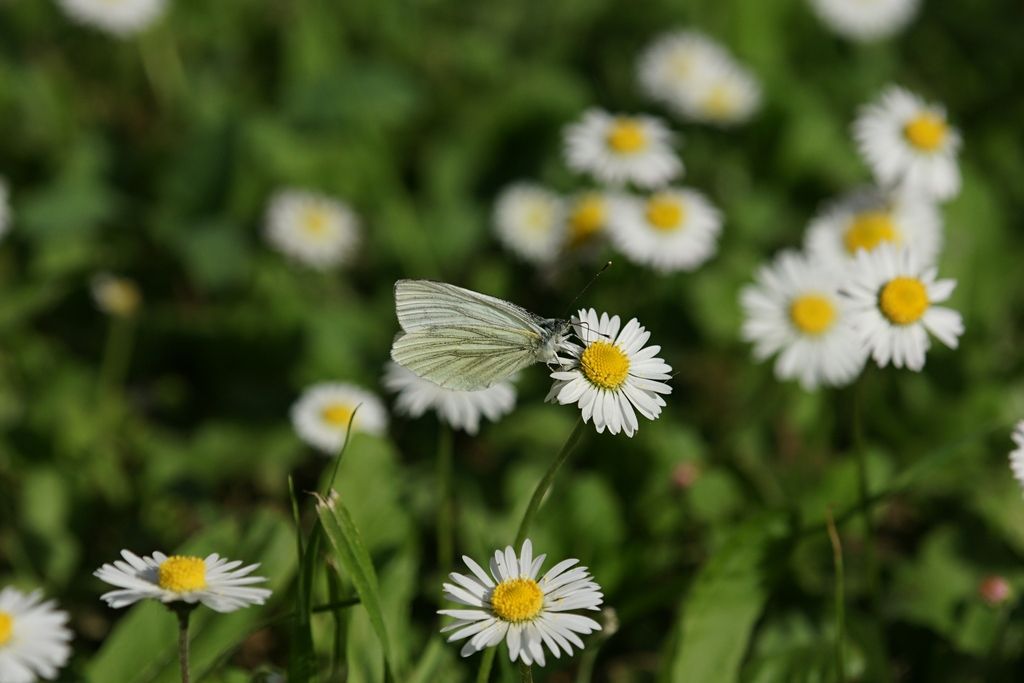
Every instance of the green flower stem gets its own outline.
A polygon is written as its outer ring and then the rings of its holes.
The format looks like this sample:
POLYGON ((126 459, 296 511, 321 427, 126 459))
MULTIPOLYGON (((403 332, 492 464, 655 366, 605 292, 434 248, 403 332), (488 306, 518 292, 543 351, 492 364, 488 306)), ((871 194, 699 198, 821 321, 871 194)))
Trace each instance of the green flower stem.
POLYGON ((453 439, 452 429, 446 424, 439 422, 439 436, 437 456, 438 499, 437 516, 437 562, 442 572, 450 571, 453 562, 454 532, 454 505, 452 481, 453 439))
POLYGON ((520 661, 519 666, 519 670, 521 683, 533 683, 532 667, 520 661))
POLYGON ((577 419, 576 425, 557 456, 535 489, 518 529, 514 545, 518 551, 528 534, 530 526, 537 511, 545 496, 550 488, 557 473, 574 449, 582 434, 585 424, 581 417, 577 419))
POLYGON ((844 651, 845 629, 845 585, 843 555, 841 541, 835 523, 831 509, 826 511, 827 519, 827 530, 833 552, 833 559, 835 574, 835 602, 836 634, 835 653, 837 672, 836 683, 843 683, 845 679, 845 662, 844 651))
MULTIPOLYGON (((518 529, 514 545, 518 549, 525 540, 534 517, 545 496, 550 488, 557 473, 574 449, 581 437, 585 424, 582 417, 578 418, 573 430, 545 474, 536 487, 527 507, 518 529)), ((483 654, 476 678, 476 683, 487 683, 496 653, 496 648, 488 648, 483 654)), ((532 672, 528 666, 526 672, 520 674, 529 677, 521 679, 532 681, 532 672)))
POLYGON ((486 649, 483 654, 476 678, 476 683, 488 683, 493 663, 497 652, 497 648, 493 647, 486 649))
POLYGON ((170 608, 177 615, 179 626, 178 648, 179 664, 182 683, 190 683, 189 646, 189 623, 190 615, 197 605, 185 603, 174 603, 170 608))
POLYGON ((877 601, 878 591, 878 569, 876 555, 876 535, 871 513, 871 501, 869 475, 863 423, 863 408, 864 382, 863 378, 857 382, 854 392, 853 419, 853 438, 857 461, 859 506, 861 511, 865 535, 865 565, 867 577, 866 583, 869 596, 873 603, 877 601))
POLYGON ((173 32, 165 24, 149 30, 139 37, 138 44, 141 61, 146 77, 156 96, 164 107, 184 100, 188 94, 188 84, 186 74, 173 32))
POLYGON ((100 400, 105 399, 107 393, 124 382, 129 367, 132 352, 135 320, 133 316, 112 316, 100 368, 99 383, 100 400))

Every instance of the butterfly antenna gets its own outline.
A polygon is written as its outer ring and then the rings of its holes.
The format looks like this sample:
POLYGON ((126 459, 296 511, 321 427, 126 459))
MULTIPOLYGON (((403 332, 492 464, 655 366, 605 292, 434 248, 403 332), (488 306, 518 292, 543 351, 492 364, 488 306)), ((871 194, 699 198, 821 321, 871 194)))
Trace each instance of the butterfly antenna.
POLYGON ((605 271, 612 265, 612 261, 610 259, 598 272, 594 274, 588 282, 573 299, 568 306, 562 318, 567 318, 570 312, 576 303, 605 271))

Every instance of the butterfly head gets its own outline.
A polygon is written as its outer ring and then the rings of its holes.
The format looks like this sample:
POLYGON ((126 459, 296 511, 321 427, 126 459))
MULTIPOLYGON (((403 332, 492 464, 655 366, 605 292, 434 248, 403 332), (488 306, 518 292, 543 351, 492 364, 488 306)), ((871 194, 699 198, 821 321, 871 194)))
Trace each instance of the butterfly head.
POLYGON ((558 353, 567 344, 572 332, 572 324, 570 320, 556 319, 546 319, 541 325, 544 332, 542 336, 539 352, 539 361, 549 363, 556 360, 558 353))

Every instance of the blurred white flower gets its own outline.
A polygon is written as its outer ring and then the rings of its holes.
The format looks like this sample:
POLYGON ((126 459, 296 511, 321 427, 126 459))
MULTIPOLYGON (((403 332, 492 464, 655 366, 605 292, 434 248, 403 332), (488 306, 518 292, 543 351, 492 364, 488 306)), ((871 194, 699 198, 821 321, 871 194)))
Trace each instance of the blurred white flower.
POLYGON ((327 455, 335 457, 344 443, 350 419, 354 431, 380 435, 387 427, 387 413, 379 398, 366 390, 350 384, 328 382, 316 384, 308 387, 291 408, 291 419, 295 430, 303 441, 327 455))
POLYGON ((599 318, 594 309, 581 310, 573 320, 575 331, 583 346, 569 343, 566 366, 551 373, 554 382, 546 398, 564 405, 578 403, 584 423, 592 419, 598 434, 606 429, 614 435, 621 431, 631 438, 639 426, 636 411, 649 420, 656 420, 666 404, 662 396, 671 393, 671 387, 664 382, 671 377, 671 367, 657 356, 661 346, 645 346, 651 335, 634 317, 620 331, 620 318, 603 313, 599 318))
POLYGON ((707 36, 696 31, 682 30, 660 36, 641 55, 638 66, 638 77, 644 91, 653 99, 663 103, 684 119, 719 125, 730 125, 746 121, 757 111, 761 100, 761 89, 757 80, 750 71, 735 60, 726 49, 707 36))
POLYGON ((844 267, 851 265, 858 250, 871 251, 885 244, 910 247, 925 263, 933 263, 939 254, 943 242, 941 213, 930 200, 907 194, 888 195, 875 188, 856 190, 830 203, 812 219, 806 234, 805 245, 810 256, 831 266, 844 267))
POLYGON ((0 176, 0 240, 9 231, 11 219, 11 213, 8 187, 4 178, 0 176))
POLYGON ((111 274, 107 272, 101 272, 93 276, 90 282, 90 289, 95 304, 100 311, 108 315, 119 317, 127 317, 133 315, 141 304, 142 296, 138 286, 132 279, 111 274))
POLYGON ((510 185, 502 190, 495 204, 493 221, 498 239, 507 248, 525 260, 535 264, 549 263, 555 259, 565 240, 566 231, 564 202, 557 194, 537 184, 521 182, 510 185))
POLYGON ((704 71, 708 63, 729 59, 729 54, 721 45, 703 33, 691 30, 679 30, 659 36, 642 52, 638 61, 637 74, 642 89, 652 99, 673 107, 681 100, 687 98, 698 75, 704 71))
POLYGON ((8 586, 0 590, 0 680, 4 683, 33 683, 38 680, 56 680, 59 669, 65 665, 71 653, 69 643, 73 637, 71 631, 67 628, 68 614, 58 609, 55 601, 43 601, 42 592, 37 590, 27 594, 8 586))
POLYGON ((675 104, 683 116, 694 121, 724 126, 734 125, 748 121, 759 109, 761 102, 761 87, 753 73, 731 59, 709 61, 695 78, 693 84, 675 104))
POLYGON ((953 279, 936 280, 937 270, 933 265, 923 263, 909 249, 886 245, 871 252, 859 251, 842 294, 849 300, 852 320, 863 342, 879 366, 893 365, 919 371, 924 367, 926 353, 930 346, 929 332, 950 348, 956 348, 964 329, 961 315, 950 308, 934 305, 948 300, 956 285, 953 279))
POLYGON ((959 132, 948 124, 944 108, 939 105, 929 104, 916 95, 898 86, 889 86, 878 99, 861 109, 853 128, 859 151, 870 167, 876 179, 883 187, 932 198, 940 201, 950 199, 959 192, 961 179, 957 161, 961 140, 959 132))
POLYGON ((468 576, 454 572, 448 574, 452 582, 442 585, 445 598, 466 607, 438 610, 439 614, 452 617, 457 621, 443 628, 442 632, 455 631, 448 638, 449 642, 470 638, 460 652, 464 657, 506 641, 511 662, 519 660, 528 665, 545 666, 545 645, 557 659, 561 649, 570 657, 573 653, 572 646, 582 650, 584 645, 578 634, 584 635, 601 630, 601 625, 593 619, 574 612, 578 610, 598 611, 603 599, 601 589, 584 566, 578 566, 578 559, 568 559, 557 563, 540 578, 536 579, 547 555, 534 558, 531 540, 526 539, 518 556, 511 546, 496 551, 490 563, 490 575, 477 563, 466 555, 462 559, 471 572, 468 576))
POLYGON ((682 174, 683 164, 671 147, 672 133, 660 119, 644 115, 613 115, 599 109, 591 109, 585 112, 581 120, 567 127, 564 137, 565 156, 568 166, 575 171, 589 174, 599 182, 617 186, 630 182, 641 188, 652 188, 663 184, 682 174))
POLYGON ((605 232, 608 226, 613 198, 609 193, 593 190, 589 190, 577 194, 569 198, 566 220, 567 226, 567 243, 570 248, 580 247, 591 243, 599 236, 605 232))
POLYGON ((166 0, 58 0, 59 5, 70 18, 82 24, 90 26, 121 37, 126 37, 143 31, 156 21, 164 12, 167 4, 166 0))
POLYGON ((1016 447, 1011 452, 1009 456, 1010 465, 1013 475, 1024 490, 1024 421, 1020 421, 1016 425, 1012 435, 1012 439, 1016 447))
POLYGON ((204 558, 189 556, 168 556, 158 551, 149 556, 140 557, 127 550, 121 550, 122 559, 105 565, 93 573, 97 578, 118 588, 100 596, 111 608, 122 608, 144 599, 156 599, 163 603, 182 602, 190 604, 200 603, 218 612, 231 612, 255 604, 262 605, 271 594, 270 589, 250 587, 266 581, 264 577, 250 576, 260 565, 254 564, 241 567, 242 561, 229 561, 216 554, 211 554, 204 558))
POLYGON ((859 335, 852 325, 848 304, 839 294, 842 272, 794 251, 784 251, 769 265, 764 266, 758 271, 755 284, 745 287, 740 294, 745 316, 742 331, 743 339, 754 344, 754 355, 760 361, 778 353, 774 368, 776 376, 783 380, 798 380, 805 389, 811 390, 821 386, 842 386, 848 384, 860 374, 867 357, 859 335))
POLYGON ((810 4, 823 23, 839 35, 855 41, 871 41, 889 37, 904 29, 915 16, 921 0, 810 0, 810 4))
POLYGON ((478 433, 481 416, 495 422, 515 409, 516 391, 512 383, 507 381, 498 382, 486 388, 473 391, 463 391, 446 389, 418 376, 413 372, 393 362, 389 362, 386 367, 383 383, 390 391, 397 393, 396 406, 399 413, 420 418, 427 410, 434 409, 441 420, 455 429, 474 434, 478 433))
POLYGON ((629 260, 665 272, 696 269, 714 254, 722 227, 721 213, 699 192, 691 188, 677 187, 658 191, 646 197, 621 197, 614 204, 610 224, 610 235, 613 243, 629 260))
POLYGON ((359 220, 347 204, 325 195, 298 189, 286 189, 277 192, 271 199, 268 206, 265 225, 266 238, 276 249, 303 264, 319 270, 326 270, 349 262, 359 242, 359 220))

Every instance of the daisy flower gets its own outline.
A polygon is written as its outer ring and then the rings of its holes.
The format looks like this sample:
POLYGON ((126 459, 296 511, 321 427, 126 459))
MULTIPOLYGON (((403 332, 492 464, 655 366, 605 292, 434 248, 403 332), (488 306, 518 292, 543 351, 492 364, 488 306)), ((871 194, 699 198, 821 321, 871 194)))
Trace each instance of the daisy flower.
POLYGON ((558 659, 562 649, 568 657, 573 654, 573 646, 582 651, 584 645, 578 634, 584 635, 601 630, 601 625, 592 618, 573 612, 577 610, 598 611, 603 599, 600 586, 594 582, 586 567, 578 565, 578 559, 567 559, 556 564, 537 580, 546 555, 533 558, 531 541, 526 539, 518 557, 511 546, 496 551, 490 563, 490 575, 470 557, 462 556, 472 575, 449 573, 452 583, 443 584, 444 597, 469 608, 439 610, 439 614, 456 618, 455 622, 443 628, 442 632, 454 632, 448 638, 449 642, 471 638, 462 648, 461 655, 465 657, 506 640, 511 662, 519 660, 528 665, 545 666, 545 646, 558 659))
POLYGON ((615 203, 610 224, 610 236, 615 246, 631 261, 649 266, 663 272, 696 269, 714 254, 722 225, 721 214, 700 192, 689 188, 666 188, 644 198, 624 197, 615 203))
POLYGON ((165 10, 166 0, 58 0, 60 7, 72 19, 78 22, 121 37, 126 37, 143 31, 156 21, 165 10))
POLYGON ((599 182, 618 186, 630 181, 641 188, 652 188, 663 184, 680 175, 684 169, 682 163, 671 147, 672 134, 660 119, 644 115, 613 115, 598 109, 591 109, 584 113, 582 119, 567 128, 564 136, 565 156, 569 167, 577 172, 588 173, 599 182))
POLYGON ((940 213, 932 202, 907 195, 889 196, 874 188, 856 191, 829 204, 809 224, 806 236, 806 248, 812 257, 834 266, 849 266, 859 250, 871 251, 885 243, 911 248, 924 262, 931 263, 938 257, 942 244, 942 221, 940 213))
POLYGON ((703 33, 690 30, 680 30, 658 36, 641 54, 637 66, 637 75, 641 88, 649 98, 675 108, 680 101, 687 98, 699 74, 705 71, 707 64, 729 59, 729 54, 721 45, 703 33))
POLYGON ((541 186, 531 183, 521 182, 510 185, 501 192, 495 204, 493 222, 498 239, 505 247, 525 260, 535 264, 545 264, 554 260, 565 240, 565 208, 562 199, 555 193, 541 186))
POLYGON ((937 268, 922 263, 911 250, 887 245, 870 252, 859 251, 842 293, 849 300, 853 324, 878 365, 883 367, 891 363, 898 368, 905 367, 918 372, 924 367, 926 353, 930 345, 929 332, 950 348, 956 348, 964 329, 961 315, 950 308, 934 305, 948 300, 957 283, 953 279, 937 280, 937 268))
POLYGON ((650 420, 657 419, 665 402, 661 395, 671 393, 671 387, 663 381, 670 379, 671 367, 656 355, 661 346, 644 346, 651 335, 633 318, 621 330, 619 316, 598 315, 594 309, 581 309, 573 320, 575 331, 583 346, 567 342, 566 349, 571 358, 565 360, 565 367, 551 373, 554 383, 545 400, 564 404, 579 404, 584 422, 592 420, 599 434, 606 429, 614 435, 622 431, 631 438, 638 428, 637 412, 650 420))
POLYGON ((5 180, 0 176, 0 238, 2 238, 10 228, 10 219, 11 213, 9 201, 9 192, 5 180))
POLYGON ((607 193, 592 190, 580 193, 569 199, 566 218, 567 230, 567 242, 570 247, 578 247, 591 243, 606 230, 613 200, 607 193))
POLYGON ((133 315, 137 310, 141 302, 141 293, 135 282, 129 278, 118 276, 106 272, 102 272, 93 276, 90 283, 91 294, 97 309, 108 315, 116 317, 127 317, 133 315))
POLYGON ((25 594, 12 587, 5 587, 0 592, 0 680, 4 683, 33 683, 38 680, 52 680, 56 678, 59 669, 65 665, 71 653, 69 642, 72 638, 72 632, 67 628, 68 614, 58 609, 55 601, 44 601, 40 590, 25 594))
POLYGON ((291 419, 295 430, 304 442, 328 455, 336 455, 345 441, 347 430, 350 420, 354 431, 380 435, 387 427, 387 416, 385 408, 377 396, 354 385, 342 383, 320 383, 307 388, 291 409, 291 419))
POLYGON ((1024 489, 1024 421, 1020 421, 1016 425, 1012 435, 1012 439, 1016 447, 1009 455, 1010 465, 1013 475, 1024 489))
POLYGON ((811 6, 822 22, 839 35, 855 41, 871 41, 890 37, 905 28, 916 15, 920 0, 810 0, 811 6))
POLYGON ((727 57, 707 61, 673 104, 682 116, 694 121, 724 126, 734 125, 749 120, 758 109, 761 102, 761 87, 755 76, 746 68, 727 57))
POLYGON ((253 605, 262 605, 271 594, 270 589, 250 587, 266 581, 265 577, 249 576, 260 564, 242 566, 242 561, 229 561, 213 553, 204 558, 192 556, 169 556, 157 551, 150 556, 140 557, 127 550, 121 550, 122 561, 106 564, 93 573, 95 577, 119 589, 102 594, 101 598, 112 608, 122 608, 144 599, 156 599, 163 603, 184 602, 188 604, 200 603, 218 612, 230 612, 253 605))
POLYGON ((267 211, 265 225, 265 237, 274 248, 300 263, 319 270, 325 270, 348 263, 351 259, 359 242, 359 220, 347 204, 328 196, 298 189, 286 189, 277 192, 270 200, 267 211))
POLYGON ((794 251, 783 251, 772 264, 759 269, 755 284, 744 288, 740 294, 745 316, 742 331, 743 340, 754 344, 754 355, 760 361, 778 353, 775 363, 775 376, 783 380, 798 380, 805 389, 812 390, 821 385, 840 386, 848 384, 858 376, 867 358, 859 335, 852 325, 847 303, 839 294, 840 281, 835 270, 794 251))
POLYGON ((854 134, 859 150, 880 184, 942 201, 953 197, 959 190, 961 181, 957 160, 961 139, 959 132, 948 124, 944 108, 939 105, 929 104, 916 95, 898 86, 890 86, 875 102, 863 107, 854 124, 854 134))
POLYGON ((446 389, 418 376, 413 372, 393 362, 388 362, 383 381, 386 388, 397 393, 396 406, 399 413, 420 418, 427 410, 434 409, 441 420, 455 429, 464 431, 472 435, 478 433, 481 417, 496 421, 513 410, 516 400, 516 391, 511 382, 501 381, 481 390, 465 391, 446 389))

